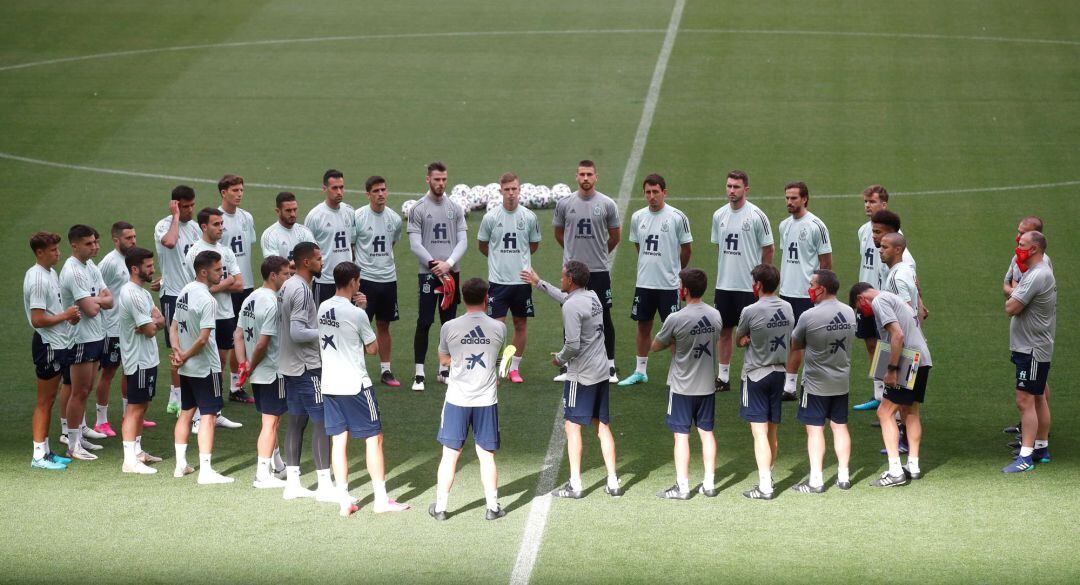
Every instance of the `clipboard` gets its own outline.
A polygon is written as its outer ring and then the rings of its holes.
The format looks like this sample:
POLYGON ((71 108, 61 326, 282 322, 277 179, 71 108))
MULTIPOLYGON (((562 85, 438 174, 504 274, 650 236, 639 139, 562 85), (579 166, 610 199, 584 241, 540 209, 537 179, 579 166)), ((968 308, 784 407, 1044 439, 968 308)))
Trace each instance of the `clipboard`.
MULTIPOLYGON (((897 385, 902 388, 910 390, 914 386, 916 375, 921 364, 921 352, 904 347, 898 364, 899 368, 897 380, 897 385)), ((891 356, 891 346, 887 343, 879 340, 870 366, 869 377, 879 381, 884 379, 891 356)))

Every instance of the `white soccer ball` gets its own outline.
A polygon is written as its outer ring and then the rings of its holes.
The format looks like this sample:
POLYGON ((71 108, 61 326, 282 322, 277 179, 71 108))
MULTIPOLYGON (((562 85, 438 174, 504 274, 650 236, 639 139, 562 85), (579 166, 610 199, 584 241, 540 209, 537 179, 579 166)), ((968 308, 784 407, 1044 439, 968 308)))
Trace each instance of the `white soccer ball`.
POLYGON ((411 210, 416 204, 418 200, 407 200, 403 202, 401 207, 402 215, 406 218, 408 217, 411 210))
POLYGON ((469 193, 469 186, 465 184, 456 184, 452 189, 450 193, 451 197, 457 197, 459 200, 467 198, 469 193))
POLYGON ((501 200, 489 200, 486 204, 486 211, 490 211, 497 208, 501 205, 501 200))
POLYGON ((449 196, 449 200, 457 204, 463 211, 464 216, 467 217, 470 211, 470 208, 467 191, 464 195, 455 195, 453 194, 449 196))
POLYGON ((555 201, 563 199, 570 196, 573 192, 567 184, 559 183, 552 186, 551 191, 553 197, 555 201))
POLYGON ((485 186, 477 185, 470 188, 468 198, 470 208, 475 209, 481 209, 485 207, 487 199, 485 190, 485 186))
POLYGON ((545 209, 551 207, 554 201, 550 188, 544 185, 540 185, 535 188, 536 192, 534 198, 536 208, 541 209, 545 209))
POLYGON ((523 183, 520 187, 520 204, 531 209, 536 207, 536 197, 537 193, 536 186, 530 183, 523 183))
POLYGON ((488 203, 489 202, 493 201, 501 203, 502 199, 502 195, 498 184, 494 183, 486 185, 485 190, 488 203))

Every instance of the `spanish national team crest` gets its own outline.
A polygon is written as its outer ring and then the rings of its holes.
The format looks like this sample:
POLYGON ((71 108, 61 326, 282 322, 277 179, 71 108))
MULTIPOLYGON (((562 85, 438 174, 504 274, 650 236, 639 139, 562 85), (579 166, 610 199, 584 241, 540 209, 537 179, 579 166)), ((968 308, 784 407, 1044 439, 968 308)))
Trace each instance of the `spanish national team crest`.
POLYGON ((662 223, 661 228, 661 232, 668 232, 669 230, 669 222, 665 219, 662 223))
POLYGON ((447 206, 447 217, 450 221, 455 219, 455 209, 453 204, 447 206))
POLYGON ((746 232, 750 232, 752 228, 752 221, 749 219, 745 219, 747 220, 744 220, 741 227, 742 231, 746 232))
POLYGON ((525 219, 523 218, 518 218, 516 224, 517 229, 520 230, 524 230, 526 226, 525 223, 525 219))
POLYGON ((600 216, 602 212, 601 213, 601 209, 599 205, 595 205, 593 209, 593 214, 597 216, 600 216))
POLYGON ((799 235, 799 240, 802 241, 806 241, 807 237, 807 230, 806 228, 802 228, 799 235))

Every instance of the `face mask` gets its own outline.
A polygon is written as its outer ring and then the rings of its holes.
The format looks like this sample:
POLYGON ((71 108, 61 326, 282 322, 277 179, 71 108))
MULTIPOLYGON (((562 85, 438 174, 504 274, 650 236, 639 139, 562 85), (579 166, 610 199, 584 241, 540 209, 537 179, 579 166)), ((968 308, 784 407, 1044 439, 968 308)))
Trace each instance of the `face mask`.
POLYGON ((1027 268, 1026 263, 1029 258, 1031 253, 1030 249, 1022 249, 1018 247, 1015 249, 1016 259, 1016 263, 1021 273, 1026 272, 1027 268))
POLYGON ((1016 239, 1017 244, 1019 244, 1021 237, 1021 236, 1022 235, 1018 234, 1015 239, 1016 239))
POLYGON ((761 286, 756 282, 755 281, 752 285, 752 290, 755 297, 756 298, 760 298, 761 294, 761 286))
POLYGON ((686 292, 686 289, 680 287, 679 292, 679 297, 681 301, 686 302, 688 298, 688 296, 686 292))
POLYGON ((807 290, 810 299, 812 303, 816 304, 819 297, 816 288, 812 287, 807 290))
POLYGON ((857 304, 858 309, 861 314, 865 317, 872 317, 874 316, 872 307, 871 303, 861 300, 857 304))

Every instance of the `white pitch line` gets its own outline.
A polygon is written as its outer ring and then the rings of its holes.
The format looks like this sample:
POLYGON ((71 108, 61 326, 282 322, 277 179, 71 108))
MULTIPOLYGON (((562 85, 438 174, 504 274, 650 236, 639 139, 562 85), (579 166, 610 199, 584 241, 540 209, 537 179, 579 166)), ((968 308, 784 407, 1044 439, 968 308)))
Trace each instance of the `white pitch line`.
MULTIPOLYGON (((545 527, 552 503, 550 492, 554 486, 565 446, 565 436, 560 422, 561 408, 557 408, 551 436, 543 467, 540 472, 535 495, 532 502, 514 567, 510 577, 510 585, 528 585, 540 549, 545 527)), ((624 172, 617 200, 621 216, 625 215, 652 123, 664 77, 678 32, 686 0, 676 0, 649 86, 633 145, 624 172)), ((613 264, 618 247, 610 256, 613 264)))
POLYGON ((826 31, 771 29, 684 29, 683 33, 712 34, 729 34, 803 36, 853 37, 858 38, 880 38, 904 40, 956 40, 981 42, 1004 43, 1058 45, 1065 46, 1080 46, 1080 41, 1061 39, 1016 38, 992 36, 966 35, 946 35, 926 33, 898 33, 867 31, 826 31))

